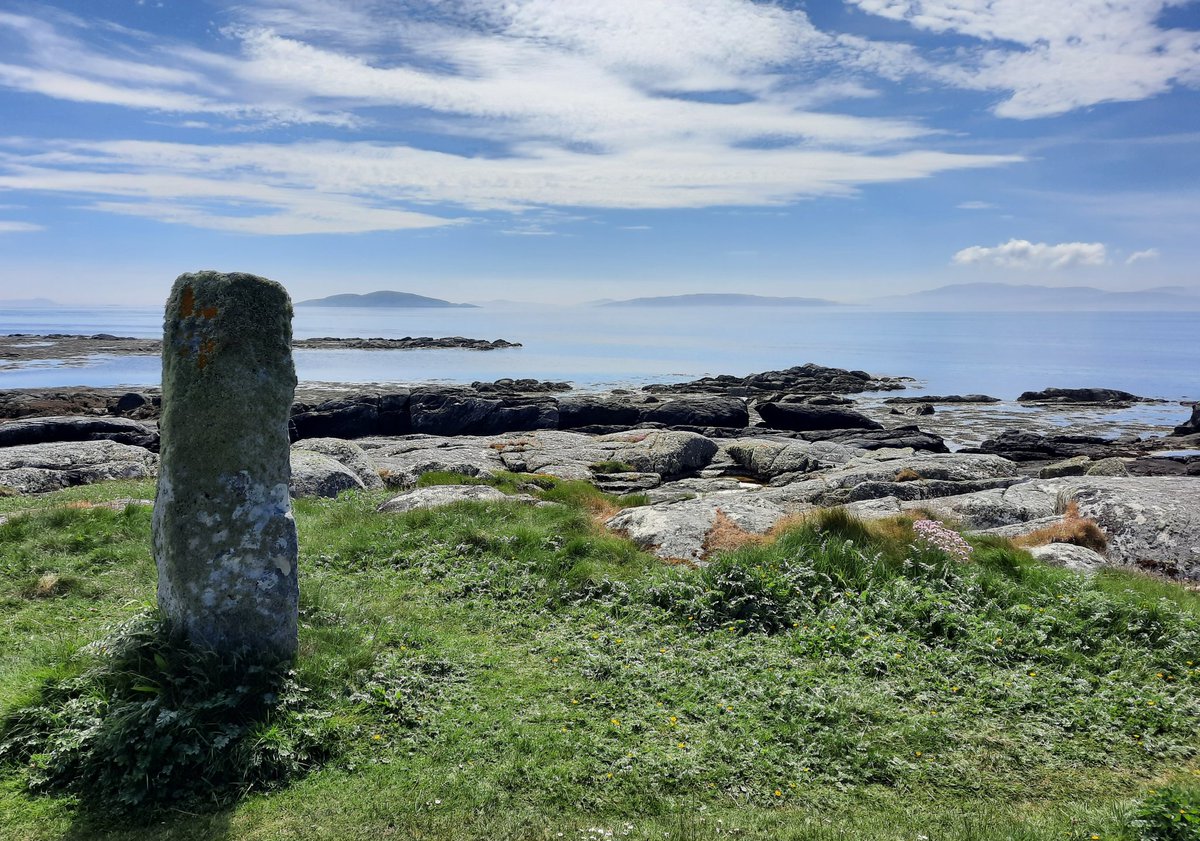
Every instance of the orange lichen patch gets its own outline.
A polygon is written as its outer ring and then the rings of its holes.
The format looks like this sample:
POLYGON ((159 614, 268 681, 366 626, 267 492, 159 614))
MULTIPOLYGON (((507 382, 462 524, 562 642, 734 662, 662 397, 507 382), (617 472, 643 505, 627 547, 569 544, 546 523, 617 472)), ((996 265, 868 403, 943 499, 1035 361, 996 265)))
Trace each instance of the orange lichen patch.
POLYGON ((215 318, 218 313, 218 307, 206 307, 201 312, 201 316, 206 319, 211 319, 215 318))
POLYGON ((189 284, 182 291, 179 312, 180 317, 185 318, 191 317, 194 313, 195 309, 195 296, 194 291, 189 284))
POLYGON ((894 481, 899 482, 915 481, 924 478, 917 472, 910 468, 905 468, 900 470, 895 474, 894 481))
POLYGON ((764 535, 748 532, 740 527, 723 511, 717 509, 714 521, 703 541, 703 554, 707 556, 719 551, 733 551, 747 545, 762 543, 766 539, 764 535))
POLYGON ((198 369, 203 370, 208 364, 212 355, 216 352, 217 345, 216 341, 212 339, 206 339, 201 341, 197 357, 197 365, 198 369))

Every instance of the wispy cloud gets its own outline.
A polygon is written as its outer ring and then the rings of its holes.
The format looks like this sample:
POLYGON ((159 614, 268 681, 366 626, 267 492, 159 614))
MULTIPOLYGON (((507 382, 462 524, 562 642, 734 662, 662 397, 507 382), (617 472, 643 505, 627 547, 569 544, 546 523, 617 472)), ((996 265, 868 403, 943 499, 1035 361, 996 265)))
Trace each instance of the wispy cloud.
POLYGON ((348 0, 275 0, 231 7, 237 19, 224 30, 229 50, 221 53, 134 33, 145 62, 108 56, 90 44, 80 21, 52 24, 8 13, 0 21, 24 43, 24 53, 0 67, 0 85, 62 99, 179 115, 198 131, 255 129, 287 122, 329 124, 340 139, 325 141, 186 143, 129 141, 9 143, 0 148, 0 189, 47 192, 81 197, 95 210, 219 230, 261 234, 347 233, 457 224, 465 211, 520 212, 550 208, 655 208, 770 207, 819 196, 853 197, 866 185, 926 178, 945 172, 1015 163, 1020 156, 942 151, 940 133, 908 117, 862 116, 830 110, 838 100, 871 94, 851 78, 827 78, 830 66, 888 68, 908 52, 818 31, 802 12, 743 0, 615 0, 591 5, 552 0, 447 0, 435 10, 348 0), (374 136, 404 137, 413 128, 440 139, 433 147, 355 137, 368 124, 374 136), (466 144, 487 153, 452 151, 466 144))
POLYGON ((1158 20, 1166 9, 1186 4, 1189 0, 1073 0, 1064 4, 1033 0, 847 0, 866 12, 907 23, 919 30, 960 35, 977 41, 976 47, 964 46, 949 61, 914 64, 910 71, 930 75, 956 87, 1007 93, 994 109, 999 116, 1021 119, 1051 116, 1100 103, 1148 99, 1177 86, 1200 87, 1200 31, 1160 27, 1158 20))
POLYGON ((995 204, 983 201, 967 201, 961 203, 956 206, 958 209, 971 210, 980 210, 993 209, 997 207, 995 204))
POLYGON ((0 233, 9 233, 34 232, 44 230, 43 226, 37 224, 18 221, 0 220, 0 233))
POLYGON ((1128 256, 1125 261, 1125 265, 1131 265, 1139 261, 1154 260, 1160 256, 1158 249, 1152 248, 1136 251, 1128 256))
POLYGON ((1012 239, 1007 242, 993 247, 973 246, 961 250, 953 256, 952 262, 961 265, 989 264, 1006 268, 1025 269, 1060 269, 1078 266, 1099 266, 1108 263, 1106 246, 1102 243, 1069 242, 1056 244, 1034 243, 1024 240, 1012 239))

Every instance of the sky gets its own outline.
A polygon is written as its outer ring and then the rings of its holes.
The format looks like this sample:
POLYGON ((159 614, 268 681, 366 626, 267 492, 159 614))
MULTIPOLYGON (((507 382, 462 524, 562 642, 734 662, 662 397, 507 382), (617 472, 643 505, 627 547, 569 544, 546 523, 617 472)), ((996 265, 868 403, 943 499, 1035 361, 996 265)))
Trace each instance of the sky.
POLYGON ((255 272, 285 283, 295 299, 389 288, 455 300, 578 301, 704 292, 811 296, 854 301, 955 283, 1000 282, 1134 290, 1166 285, 1200 287, 1200 3, 1183 0, 432 0, 0 0, 0 299, 41 296, 76 304, 160 304, 178 273, 203 269, 255 272))

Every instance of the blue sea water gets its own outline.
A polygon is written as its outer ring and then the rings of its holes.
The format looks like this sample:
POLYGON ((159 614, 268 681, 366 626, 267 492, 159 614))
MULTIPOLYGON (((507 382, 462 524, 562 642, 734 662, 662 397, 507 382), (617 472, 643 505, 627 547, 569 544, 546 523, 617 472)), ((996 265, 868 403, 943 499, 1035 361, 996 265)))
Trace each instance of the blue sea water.
MULTIPOLYGON (((460 383, 509 377, 566 380, 585 390, 685 380, 720 373, 742 375, 810 362, 920 380, 931 393, 983 392, 1009 401, 1023 391, 1048 387, 1110 387, 1170 400, 1200 400, 1200 313, 910 313, 862 309, 558 307, 530 307, 465 309, 387 309, 297 308, 294 327, 296 337, 346 337, 461 336, 522 342, 523 348, 485 352, 458 350, 398 351, 296 351, 297 371, 302 382, 460 383)), ((0 311, 0 333, 99 333, 143 337, 161 336, 161 308, 55 308, 0 311)), ((155 357, 92 357, 82 365, 35 363, 0 371, 0 388, 70 386, 145 386, 159 383, 159 360, 155 357)))

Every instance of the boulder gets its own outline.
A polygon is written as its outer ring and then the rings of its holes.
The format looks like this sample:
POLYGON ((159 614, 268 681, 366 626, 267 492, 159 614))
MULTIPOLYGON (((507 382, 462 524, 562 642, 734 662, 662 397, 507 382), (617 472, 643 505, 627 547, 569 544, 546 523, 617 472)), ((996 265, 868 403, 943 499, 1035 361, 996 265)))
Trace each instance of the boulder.
POLYGON ((1130 473, 1123 458, 1111 457, 1098 460, 1090 464, 1087 468, 1085 475, 1090 476, 1129 476, 1130 473))
POLYGON ((961 451, 971 453, 993 453, 1019 462, 1057 460, 1085 456, 1092 458, 1105 458, 1112 454, 1115 442, 1096 436, 1067 434, 1046 436, 1031 432, 1010 429, 1004 431, 992 439, 985 440, 977 448, 968 448, 961 451))
POLYGON ((322 497, 333 498, 343 491, 354 489, 360 490, 365 488, 363 481, 348 467, 331 456, 313 451, 293 449, 290 458, 291 465, 290 494, 294 497, 322 497))
POLYGON ((928 403, 917 403, 906 405, 902 408, 892 408, 889 414, 904 416, 925 416, 934 415, 936 410, 932 404, 928 403))
POLYGON ((379 474, 379 468, 360 446, 352 442, 333 438, 304 439, 292 446, 293 452, 300 450, 315 452, 331 457, 351 471, 360 481, 365 489, 373 490, 383 488, 384 483, 379 474))
POLYGON ((903 426, 890 429, 817 431, 798 433, 805 440, 836 443, 846 447, 864 450, 895 449, 908 449, 933 453, 948 453, 949 449, 941 437, 931 433, 921 431, 915 426, 903 426))
POLYGON ((862 429, 875 430, 883 429, 883 425, 858 412, 841 408, 788 403, 761 403, 755 407, 765 425, 771 428, 802 432, 830 430, 862 429))
POLYGON ((1090 456, 1082 455, 1044 466, 1040 469, 1038 474, 1039 478, 1054 478, 1066 476, 1077 476, 1085 474, 1092 463, 1090 456))
MULTIPOLYGON (((462 502, 493 502, 514 499, 494 487, 478 485, 443 485, 415 489, 399 495, 381 504, 377 510, 384 513, 404 513, 414 510, 440 507, 462 502)), ((523 496, 516 499, 527 502, 533 498, 523 496)))
POLYGON ((707 465, 717 453, 718 447, 713 441, 694 433, 680 431, 640 429, 593 437, 573 432, 544 430, 518 436, 509 436, 491 441, 490 447, 496 451, 505 468, 515 472, 544 473, 567 479, 591 480, 594 474, 592 465, 608 462, 619 462, 629 465, 634 472, 658 474, 666 479, 695 473, 707 465))
POLYGON ((786 515, 784 510, 769 500, 757 494, 736 494, 702 498, 627 509, 607 521, 608 527, 625 535, 639 546, 663 559, 702 562, 708 554, 707 542, 718 520, 718 512, 743 531, 753 534, 763 534, 786 515))
POLYGON ((43 493, 68 487, 115 479, 146 479, 154 476, 158 466, 157 456, 145 448, 104 440, 48 443, 13 446, 0 449, 0 486, 8 487, 22 493, 43 493))
POLYGON ((1082 516, 1094 520, 1107 535, 1109 542, 1108 557, 1115 563, 1134 565, 1192 579, 1200 579, 1200 477, 1082 477, 1073 479, 1058 480, 1059 485, 1053 487, 1065 502, 1075 501, 1082 516))
POLYGON ((1200 434, 1200 404, 1197 404, 1192 407, 1192 411, 1190 419, 1174 429, 1174 434, 1179 435, 1187 435, 1200 434))
POLYGON ((639 422, 661 423, 668 426, 723 427, 746 428, 749 424, 749 413, 744 401, 735 397, 718 397, 712 397, 668 400, 657 404, 646 404, 639 418, 639 422))
POLYGON ((1028 549, 1029 553, 1041 561, 1085 574, 1092 574, 1108 564, 1107 559, 1102 555, 1088 548, 1064 543, 1053 543, 1028 549))
POLYGON ((1145 401, 1145 398, 1120 390, 1100 388, 1050 388, 1040 391, 1026 391, 1017 398, 1019 402, 1030 402, 1064 404, 1087 404, 1126 405, 1145 401))
POLYGON ((52 416, 48 417, 29 417, 0 423, 0 447, 5 447, 58 442, 109 440, 157 451, 159 444, 159 435, 156 426, 125 418, 74 416, 52 416))
POLYGON ((374 438, 362 439, 357 442, 376 466, 386 485, 390 487, 412 486, 422 474, 433 471, 458 473, 467 476, 488 478, 507 468, 501 458, 501 448, 512 445, 504 439, 489 439, 470 436, 452 437, 414 435, 395 438, 374 438))
POLYGON ((559 428, 565 430, 599 425, 624 427, 636 425, 641 415, 642 404, 627 398, 610 398, 594 395, 580 395, 561 398, 558 403, 559 415, 559 428))
POLYGON ((890 457, 884 452, 855 459, 834 470, 785 485, 770 488, 763 493, 788 510, 810 504, 837 505, 890 496, 908 500, 925 500, 985 491, 997 492, 1022 480, 1013 463, 996 456, 953 454, 912 454, 890 457))
POLYGON ((923 501, 911 506, 923 508, 961 523, 964 528, 975 530, 989 530, 1021 524, 1030 528, 1019 528, 1015 534, 1024 534, 1040 526, 1031 525, 1038 520, 1047 525, 1060 519, 1062 505, 1056 487, 1048 487, 1036 482, 1024 482, 1004 488, 999 488, 923 501))

